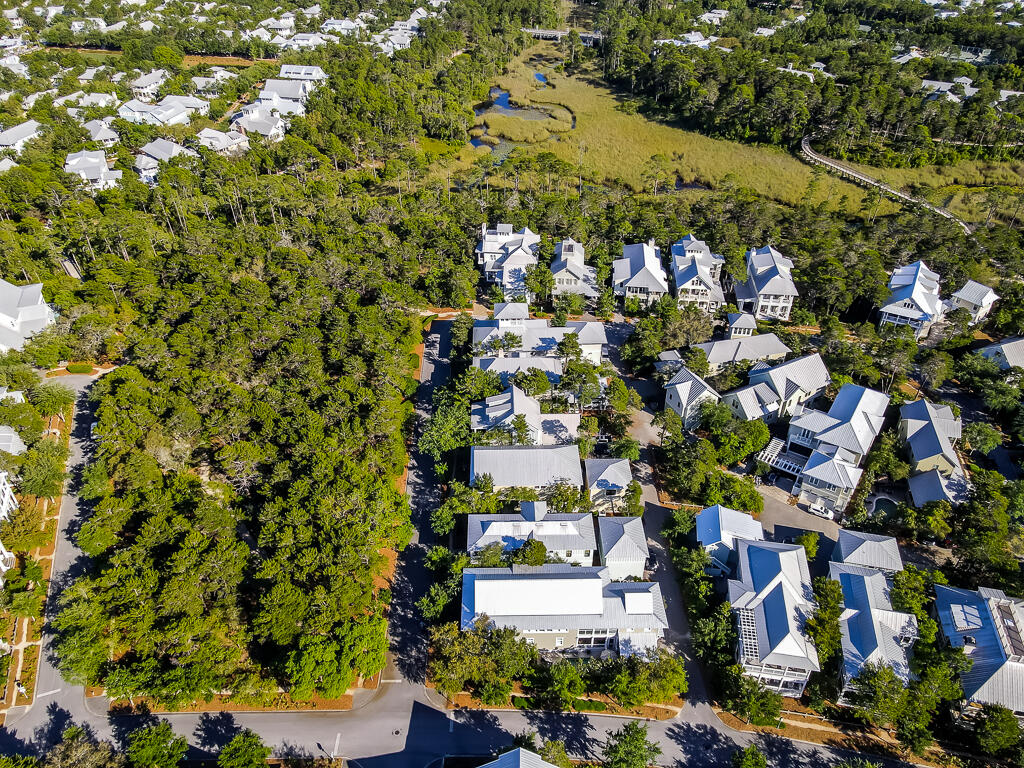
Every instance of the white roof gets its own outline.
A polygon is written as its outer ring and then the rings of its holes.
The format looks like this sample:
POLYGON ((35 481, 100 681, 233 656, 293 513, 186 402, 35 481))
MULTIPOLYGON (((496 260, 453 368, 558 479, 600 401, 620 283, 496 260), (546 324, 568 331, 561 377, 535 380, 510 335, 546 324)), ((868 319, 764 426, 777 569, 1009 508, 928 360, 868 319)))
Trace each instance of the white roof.
POLYGON ((17 144, 18 142, 30 139, 38 135, 41 124, 34 120, 29 120, 0 132, 0 147, 8 147, 17 144))
POLYGON ((5 425, 0 425, 0 451, 15 455, 21 455, 28 447, 14 429, 15 428, 5 425))
POLYGON ((939 276, 928 268, 922 260, 894 270, 889 282, 890 295, 882 307, 882 312, 912 319, 933 319, 942 314, 942 305, 939 294, 939 276))
POLYGON ((640 243, 623 245, 623 257, 613 262, 613 286, 645 287, 650 291, 668 293, 667 276, 661 264, 660 249, 650 243, 640 243))
POLYGON ((195 152, 175 143, 162 138, 158 138, 140 148, 141 153, 161 162, 169 160, 180 155, 192 156, 193 157, 197 156, 195 152))
POLYGON ((514 374, 532 369, 540 370, 547 374, 549 380, 553 385, 559 381, 562 371, 562 361, 556 357, 537 355, 514 355, 498 357, 474 357, 473 362, 474 366, 486 371, 494 371, 501 376, 503 385, 507 385, 514 374))
POLYGON ((782 399, 787 400, 799 391, 809 395, 823 391, 831 381, 830 375, 819 353, 814 353, 756 371, 751 370, 750 377, 751 383, 764 382, 768 383, 782 399))
POLYGON ((131 87, 139 89, 147 88, 154 85, 160 85, 167 79, 168 73, 162 69, 157 69, 140 76, 131 82, 131 87))
POLYGON ((574 550, 579 551, 596 551, 597 545, 593 515, 589 513, 548 513, 546 502, 521 502, 519 514, 472 514, 467 517, 467 551, 473 552, 495 543, 501 544, 504 550, 517 550, 530 540, 539 540, 550 551, 574 550))
POLYGON ((641 517, 617 516, 602 516, 597 519, 600 536, 600 544, 603 562, 645 562, 649 555, 649 548, 641 517))
POLYGON ((768 295, 797 296, 798 292, 791 276, 793 265, 792 261, 781 254, 772 245, 749 249, 746 255, 748 280, 744 283, 737 284, 736 290, 745 296, 768 295))
POLYGON ((953 296, 965 302, 981 307, 994 303, 999 297, 990 287, 973 280, 968 280, 965 285, 955 292, 953 296))
POLYGON ((612 458, 591 458, 584 461, 585 474, 588 488, 592 490, 625 490, 633 479, 629 459, 612 458))
POLYGON ((318 81, 327 79, 328 77, 325 71, 320 66, 283 64, 281 67, 279 76, 285 79, 308 80, 318 81))
POLYGON ((861 469, 848 461, 826 454, 819 450, 814 450, 808 459, 800 474, 801 478, 812 478, 840 489, 855 489, 863 473, 861 469))
POLYGON ((704 350, 710 365, 720 365, 730 362, 736 362, 763 359, 769 357, 784 356, 793 350, 787 346, 773 333, 769 333, 731 339, 700 343, 692 346, 704 350))
POLYGON ((480 475, 489 474, 493 480, 495 487, 526 487, 539 488, 562 484, 578 487, 584 486, 578 445, 558 445, 554 446, 475 446, 471 448, 470 469, 470 479, 472 483, 480 475))
POLYGON ((557 768, 554 765, 543 760, 537 753, 521 748, 516 748, 499 756, 498 758, 480 767, 483 768, 557 768))
POLYGON ((990 358, 999 354, 1005 361, 1007 367, 1024 367, 1024 337, 1015 337, 1006 339, 989 345, 981 349, 980 353, 983 357, 990 358))
POLYGON ((711 395, 716 402, 720 397, 715 390, 701 378, 684 366, 680 368, 672 378, 666 383, 666 393, 674 391, 680 403, 686 408, 705 395, 711 395))
POLYGON ((847 458, 859 458, 867 453, 882 428, 889 403, 889 395, 854 384, 844 384, 827 414, 800 406, 795 409, 790 427, 808 430, 820 444, 848 451, 847 458))
POLYGON ((888 536, 840 529, 837 543, 831 558, 837 562, 891 572, 902 570, 903 566, 897 540, 888 536))
POLYGON ((516 416, 521 415, 525 417, 528 427, 534 432, 539 432, 541 428, 541 411, 539 402, 514 385, 499 394, 471 404, 471 426, 473 430, 511 429, 516 416))

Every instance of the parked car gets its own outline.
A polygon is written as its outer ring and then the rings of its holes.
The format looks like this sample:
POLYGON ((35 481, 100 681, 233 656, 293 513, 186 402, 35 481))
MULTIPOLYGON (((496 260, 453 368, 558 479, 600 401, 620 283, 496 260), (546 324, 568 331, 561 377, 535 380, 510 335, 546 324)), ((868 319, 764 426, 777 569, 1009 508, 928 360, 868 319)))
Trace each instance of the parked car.
POLYGON ((808 512, 828 520, 833 520, 835 516, 834 512, 826 508, 819 501, 809 506, 808 512))

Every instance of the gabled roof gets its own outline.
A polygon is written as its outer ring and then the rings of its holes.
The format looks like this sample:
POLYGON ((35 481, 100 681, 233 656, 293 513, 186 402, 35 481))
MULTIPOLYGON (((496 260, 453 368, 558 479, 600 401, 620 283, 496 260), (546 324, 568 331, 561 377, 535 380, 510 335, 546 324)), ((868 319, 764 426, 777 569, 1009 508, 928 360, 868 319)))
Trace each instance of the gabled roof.
POLYGON ((705 395, 710 394, 716 401, 721 398, 714 389, 701 378, 684 366, 679 369, 666 385, 666 392, 673 390, 684 407, 688 407, 705 395))
POLYGON ((788 399, 798 392, 802 392, 809 396, 824 390, 832 380, 819 353, 813 353, 755 372, 751 372, 750 379, 751 383, 768 382, 782 399, 788 399))
POLYGON ((521 748, 517 748, 503 754, 493 761, 485 764, 480 768, 557 768, 554 765, 543 760, 538 754, 521 748))
POLYGON ((762 359, 768 357, 783 356, 792 351, 773 333, 708 342, 691 345, 704 351, 710 365, 720 365, 730 362, 737 362, 762 359))
POLYGON ((762 525, 749 514, 717 504, 700 511, 696 517, 696 539, 702 546, 709 547, 719 544, 723 544, 734 550, 737 539, 761 541, 765 538, 762 525))
POLYGON ((835 424, 821 428, 814 437, 821 443, 846 449, 863 455, 867 453, 882 428, 890 398, 884 393, 854 384, 845 384, 840 390, 828 413, 829 417, 836 420, 835 424))
POLYGON ((667 293, 668 287, 666 274, 661 264, 660 249, 650 243, 640 243, 623 245, 623 257, 613 262, 613 285, 644 288, 649 291, 667 293))
POLYGON ((995 302, 999 297, 990 287, 973 280, 968 280, 963 287, 953 293, 953 297, 974 305, 981 307, 995 302))
POLYGON ((633 479, 629 460, 616 458, 591 458, 584 461, 584 469, 588 488, 602 490, 625 490, 633 479))
POLYGON ((907 317, 913 319, 920 317, 931 320, 942 314, 942 306, 939 294, 939 276, 930 270, 922 260, 894 270, 889 282, 890 296, 882 307, 882 312, 907 317), (905 301, 911 303, 914 309, 902 306, 905 301))
POLYGON ((880 571, 894 572, 904 569, 896 539, 888 536, 854 531, 840 528, 838 541, 832 555, 832 560, 842 563, 876 569, 880 571))
POLYGON ((908 484, 914 506, 919 508, 932 501, 946 501, 954 505, 967 501, 971 486, 961 467, 948 478, 935 469, 909 477, 908 484))
POLYGON ((511 429, 516 416, 520 415, 524 417, 532 433, 539 433, 541 429, 541 414, 540 405, 537 400, 529 396, 519 388, 513 385, 503 392, 499 394, 471 404, 471 429, 488 431, 496 428, 511 429))
POLYGON ((536 355, 517 355, 499 357, 474 357, 473 362, 474 366, 486 371, 493 371, 501 375, 503 385, 507 385, 516 373, 537 369, 546 373, 550 383, 554 384, 559 381, 562 373, 562 360, 556 357, 536 355))
POLYGON ((728 313, 727 318, 729 328, 734 329, 747 329, 756 331, 757 327, 756 319, 753 314, 745 312, 740 313, 728 313))
POLYGON ((953 442, 961 437, 961 422, 948 405, 936 405, 926 400, 922 399, 904 405, 901 409, 901 418, 907 433, 907 444, 915 461, 919 462, 925 459, 941 455, 955 467, 959 466, 959 459, 953 446, 953 442))
POLYGON ((795 296, 799 295, 791 276, 793 265, 792 261, 781 254, 772 245, 749 249, 746 255, 748 279, 745 286, 753 295, 772 295, 795 296))
POLYGON ((846 461, 828 455, 818 450, 814 450, 808 460, 801 473, 801 477, 809 477, 840 489, 855 489, 863 473, 861 469, 846 461))
POLYGON ((556 445, 552 446, 475 446, 471 448, 470 469, 471 484, 479 475, 490 474, 496 487, 530 487, 537 488, 563 484, 579 487, 583 487, 583 480, 578 445, 556 445))
POLYGON ((499 302, 494 305, 493 317, 495 321, 506 320, 524 320, 529 319, 529 308, 526 302, 499 302))
POLYGON ((0 132, 0 147, 7 147, 12 146, 23 140, 29 139, 38 134, 41 124, 34 120, 29 120, 0 132))
POLYGON ((597 519, 600 533, 600 546, 604 562, 612 561, 635 562, 645 562, 649 555, 648 544, 641 517, 602 516, 597 519))
POLYGON ((1020 367, 1024 368, 1024 337, 1013 337, 985 346, 980 350, 980 354, 984 357, 989 358, 994 356, 997 352, 1004 358, 1008 367, 1020 367))
POLYGON ((778 394, 767 383, 759 382, 724 394, 723 399, 734 400, 746 420, 763 418, 778 411, 780 402, 778 394))
POLYGON ((504 514, 472 514, 467 517, 467 550, 473 552, 494 543, 500 543, 505 550, 519 549, 530 540, 541 541, 549 551, 586 550, 595 551, 597 547, 593 515, 589 513, 549 513, 545 502, 521 503, 520 513, 504 514))
POLYGON ((892 668, 898 678, 907 683, 910 678, 908 651, 910 642, 917 637, 917 621, 914 615, 893 611, 889 596, 889 586, 883 573, 869 568, 834 562, 830 564, 830 577, 839 583, 842 589, 844 610, 840 618, 845 679, 856 677, 866 664, 883 664, 892 668))

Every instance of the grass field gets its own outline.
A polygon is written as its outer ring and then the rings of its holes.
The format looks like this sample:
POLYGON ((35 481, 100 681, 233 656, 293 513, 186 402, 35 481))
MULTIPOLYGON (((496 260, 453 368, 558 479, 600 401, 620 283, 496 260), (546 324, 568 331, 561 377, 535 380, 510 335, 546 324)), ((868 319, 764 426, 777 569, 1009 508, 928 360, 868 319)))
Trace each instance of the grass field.
MULTIPOLYGON (((623 183, 636 191, 651 190, 652 158, 660 156, 660 169, 679 176, 683 182, 717 187, 728 179, 781 202, 796 203, 804 197, 815 175, 810 167, 781 149, 752 146, 710 138, 621 109, 622 101, 594 75, 567 76, 554 70, 561 57, 552 43, 543 42, 530 47, 495 84, 508 91, 514 104, 542 106, 558 105, 570 111, 576 118, 576 128, 532 145, 577 166, 582 156, 583 169, 596 178, 623 183), (549 87, 541 89, 533 74, 539 71, 547 75, 549 87)), ((851 210, 859 210, 865 192, 851 184, 825 175, 814 194, 817 201, 827 200, 835 207, 845 195, 851 210)), ((465 165, 486 148, 463 152, 459 159, 465 165)))

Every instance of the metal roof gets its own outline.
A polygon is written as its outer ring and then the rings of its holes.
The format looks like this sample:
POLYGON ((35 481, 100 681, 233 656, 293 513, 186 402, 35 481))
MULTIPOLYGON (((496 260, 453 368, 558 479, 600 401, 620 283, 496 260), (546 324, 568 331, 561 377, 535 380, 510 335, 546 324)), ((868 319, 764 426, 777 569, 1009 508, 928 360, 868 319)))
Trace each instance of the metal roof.
POLYGON ((609 560, 616 561, 645 562, 649 555, 649 548, 641 517, 601 516, 598 520, 602 558, 606 565, 609 560))
POLYGON ((771 357, 782 357, 792 351, 774 333, 770 333, 702 343, 691 346, 704 350, 710 365, 721 365, 725 363, 755 360, 771 357))
POLYGON ((543 760, 538 754, 521 748, 517 748, 503 754, 493 761, 487 763, 479 768, 557 768, 552 764, 543 760))
POLYGON ((919 462, 925 459, 941 455, 955 467, 959 467, 959 460, 952 443, 961 436, 961 420, 956 417, 948 405, 935 405, 923 399, 904 405, 901 409, 901 428, 906 431, 908 447, 915 461, 919 462))
POLYGON ((467 517, 467 550, 473 552, 495 543, 500 543, 505 551, 518 549, 531 540, 541 541, 549 551, 580 550, 596 551, 597 545, 593 515, 589 513, 556 514, 546 512, 546 504, 539 502, 533 505, 522 504, 520 513, 508 514, 472 514, 467 517))
POLYGON ((471 448, 470 469, 471 483, 482 474, 490 474, 496 488, 511 487, 526 487, 539 488, 563 484, 579 487, 584 486, 578 445, 557 445, 553 446, 475 446, 471 448))
POLYGON ((587 486, 591 489, 605 490, 609 489, 620 490, 625 490, 633 479, 629 460, 617 458, 591 458, 584 461, 584 468, 587 486))
POLYGON ((980 307, 996 301, 999 297, 992 288, 973 280, 968 280, 963 287, 953 293, 953 297, 957 298, 965 302, 980 307))
POLYGON ((840 529, 837 543, 832 555, 833 561, 891 572, 902 570, 903 566, 897 540, 893 537, 844 529, 840 529))

